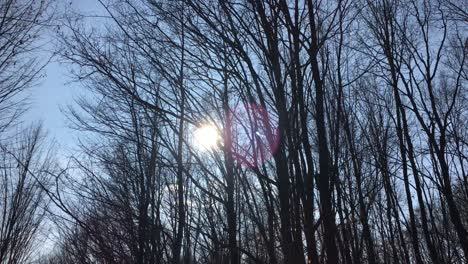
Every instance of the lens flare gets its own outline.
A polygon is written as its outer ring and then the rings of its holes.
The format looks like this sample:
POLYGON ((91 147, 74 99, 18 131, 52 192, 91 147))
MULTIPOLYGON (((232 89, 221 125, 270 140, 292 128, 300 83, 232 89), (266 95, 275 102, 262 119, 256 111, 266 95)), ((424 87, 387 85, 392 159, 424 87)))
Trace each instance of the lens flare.
POLYGON ((256 167, 270 159, 275 153, 279 145, 279 135, 278 118, 273 114, 263 107, 253 103, 246 103, 240 105, 231 111, 230 116, 230 122, 232 133, 232 145, 231 150, 236 160, 241 164, 250 167, 256 167))

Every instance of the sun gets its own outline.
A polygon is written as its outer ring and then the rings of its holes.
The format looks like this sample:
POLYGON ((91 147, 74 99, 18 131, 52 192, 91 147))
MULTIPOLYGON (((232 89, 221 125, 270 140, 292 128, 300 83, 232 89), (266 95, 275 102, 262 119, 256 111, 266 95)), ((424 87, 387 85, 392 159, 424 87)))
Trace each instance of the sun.
POLYGON ((195 140, 194 144, 201 150, 211 150, 217 148, 220 137, 218 130, 215 126, 211 125, 203 125, 203 126, 196 128, 194 132, 194 138, 195 140))

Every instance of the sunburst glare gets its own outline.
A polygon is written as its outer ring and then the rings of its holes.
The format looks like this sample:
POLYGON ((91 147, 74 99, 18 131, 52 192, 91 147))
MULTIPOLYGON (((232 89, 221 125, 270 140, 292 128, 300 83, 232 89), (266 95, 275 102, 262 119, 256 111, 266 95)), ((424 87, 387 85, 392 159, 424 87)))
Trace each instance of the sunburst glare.
POLYGON ((195 141, 194 144, 201 150, 210 150, 214 149, 218 147, 218 143, 220 139, 220 135, 217 128, 215 126, 211 125, 205 125, 198 127, 194 132, 194 137, 195 141))

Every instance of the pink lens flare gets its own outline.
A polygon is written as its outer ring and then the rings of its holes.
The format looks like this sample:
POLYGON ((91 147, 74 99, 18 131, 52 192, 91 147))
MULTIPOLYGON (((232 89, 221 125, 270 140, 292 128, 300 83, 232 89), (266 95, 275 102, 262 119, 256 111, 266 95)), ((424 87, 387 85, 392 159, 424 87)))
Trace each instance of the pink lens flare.
POLYGON ((231 152, 236 160, 241 164, 250 167, 257 167, 265 162, 273 156, 278 148, 279 144, 279 129, 276 115, 271 114, 263 107, 253 103, 244 103, 230 111, 230 124, 232 141, 231 152))

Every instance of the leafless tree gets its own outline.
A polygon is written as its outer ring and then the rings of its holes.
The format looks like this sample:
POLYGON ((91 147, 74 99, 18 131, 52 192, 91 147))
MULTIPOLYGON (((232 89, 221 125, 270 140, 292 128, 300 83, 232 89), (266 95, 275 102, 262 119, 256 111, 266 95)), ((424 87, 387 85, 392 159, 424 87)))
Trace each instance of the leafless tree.
POLYGON ((41 32, 50 20, 50 10, 48 1, 14 0, 2 0, 0 3, 0 114, 0 132, 2 132, 12 123, 17 122, 18 118, 26 109, 27 89, 36 83, 46 63, 38 58, 37 54, 37 50, 41 36, 41 32))
POLYGON ((67 220, 59 223, 62 235, 55 257, 78 263, 250 263, 459 263, 466 261, 466 211, 462 205, 467 193, 466 86, 466 37, 462 30, 466 22, 448 15, 447 7, 463 7, 436 1, 296 1, 274 0, 207 1, 203 0, 165 1, 126 0, 122 1, 99 1, 108 14, 98 17, 70 17, 59 37, 62 57, 74 67, 74 74, 87 91, 68 112, 74 127, 86 136, 80 143, 82 153, 73 157, 69 170, 60 177, 54 199, 67 220), (197 129, 206 125, 218 132, 214 148, 201 151, 194 140, 197 129), (93 19, 100 19, 103 27, 92 27, 93 19))
POLYGON ((37 251, 38 234, 41 229, 44 222, 44 218, 48 210, 49 200, 45 190, 49 187, 50 179, 48 172, 52 169, 54 165, 44 145, 44 136, 40 127, 34 127, 24 131, 11 142, 0 144, 1 170, 1 176, 0 180, 1 188, 0 194, 1 199, 0 208, 2 215, 0 222, 0 259, 2 263, 24 263, 34 258, 33 253, 37 251))

